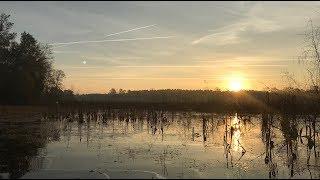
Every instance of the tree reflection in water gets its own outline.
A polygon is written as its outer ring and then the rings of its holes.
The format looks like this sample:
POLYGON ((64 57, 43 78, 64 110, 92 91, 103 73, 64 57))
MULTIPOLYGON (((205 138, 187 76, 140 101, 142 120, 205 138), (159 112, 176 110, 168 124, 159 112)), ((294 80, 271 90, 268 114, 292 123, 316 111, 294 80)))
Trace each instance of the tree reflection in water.
POLYGON ((97 142, 97 157, 103 161, 106 146, 115 153, 113 163, 122 164, 131 160, 133 164, 143 156, 153 156, 160 168, 162 174, 166 177, 170 175, 170 163, 178 162, 180 176, 184 177, 189 167, 186 163, 190 162, 193 168, 200 167, 199 171, 208 171, 210 162, 203 163, 197 158, 191 159, 182 155, 192 151, 191 145, 203 144, 202 148, 209 151, 217 147, 224 147, 224 156, 227 168, 231 170, 236 168, 243 162, 265 163, 269 178, 280 178, 279 173, 285 165, 289 172, 288 177, 297 177, 305 171, 310 173, 310 178, 314 178, 316 173, 319 177, 318 152, 317 148, 318 140, 318 130, 317 115, 270 114, 266 113, 260 115, 246 114, 221 114, 186 112, 172 112, 149 110, 121 109, 117 110, 109 109, 84 109, 62 112, 55 116, 47 115, 43 118, 39 116, 30 118, 26 117, 15 118, 16 123, 3 120, 0 127, 0 135, 1 141, 0 154, 1 172, 8 172, 11 178, 19 178, 32 169, 42 169, 45 163, 42 157, 46 155, 44 149, 48 143, 66 140, 66 149, 71 151, 73 136, 78 136, 77 142, 81 143, 84 137, 88 149, 97 142), (141 147, 137 148, 132 143, 123 151, 116 144, 119 137, 126 137, 141 134, 143 138, 152 137, 145 142, 146 148, 141 147), (248 162, 255 147, 248 143, 246 134, 250 134, 255 129, 259 130, 263 146, 263 152, 254 152, 263 154, 248 162), (105 137, 110 137, 112 140, 105 144, 105 137), (179 137, 180 144, 172 140, 179 137), (173 149, 181 144, 181 149, 173 149), (257 122, 262 126, 255 126, 257 122), (166 145, 159 148, 159 144, 166 145), (174 146, 167 145, 173 142, 174 146))
POLYGON ((265 145, 265 156, 264 161, 267 166, 268 164, 269 172, 269 178, 277 178, 278 171, 277 167, 277 163, 273 161, 273 152, 275 145, 273 139, 274 135, 275 137, 273 130, 273 125, 274 115, 270 114, 262 114, 261 125, 262 139, 265 145))
POLYGON ((15 119, 13 122, 11 117, 2 117, 0 129, 0 155, 1 153, 0 161, 0 173, 9 173, 9 177, 14 179, 22 177, 25 173, 32 169, 39 169, 43 168, 43 155, 40 154, 46 152, 41 150, 45 147, 48 142, 53 141, 59 141, 60 134, 58 129, 50 123, 46 122, 42 122, 41 117, 37 115, 33 116, 14 117, 15 119))

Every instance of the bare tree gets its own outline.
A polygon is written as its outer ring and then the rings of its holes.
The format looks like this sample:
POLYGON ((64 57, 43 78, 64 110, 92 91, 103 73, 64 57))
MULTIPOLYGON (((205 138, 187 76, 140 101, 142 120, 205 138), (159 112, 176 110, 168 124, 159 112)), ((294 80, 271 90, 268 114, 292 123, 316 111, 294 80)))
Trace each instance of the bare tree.
POLYGON ((309 20, 306 30, 304 34, 304 45, 302 51, 301 56, 299 56, 299 63, 303 66, 305 66, 305 70, 307 75, 306 85, 314 89, 318 94, 318 88, 320 84, 320 51, 319 53, 320 47, 320 26, 315 26, 312 21, 313 20, 309 20))

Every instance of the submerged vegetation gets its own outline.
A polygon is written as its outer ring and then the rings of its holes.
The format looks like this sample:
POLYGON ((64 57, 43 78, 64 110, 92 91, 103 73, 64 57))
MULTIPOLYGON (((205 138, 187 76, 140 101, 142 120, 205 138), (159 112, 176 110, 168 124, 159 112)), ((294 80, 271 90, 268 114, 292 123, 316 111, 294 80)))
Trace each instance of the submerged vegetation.
MULTIPOLYGON (((94 154, 95 163, 106 162, 113 162, 101 164, 101 168, 110 169, 114 166, 125 167, 126 171, 134 171, 135 163, 148 162, 144 169, 149 171, 154 165, 160 175, 166 177, 214 177, 219 176, 215 170, 216 166, 222 166, 229 172, 239 171, 239 167, 246 165, 245 171, 238 175, 233 174, 233 177, 285 178, 302 177, 319 178, 319 142, 318 138, 319 128, 319 118, 315 116, 264 113, 257 115, 246 113, 205 113, 142 109, 109 109, 94 107, 88 108, 73 108, 49 111, 33 116, 15 117, 14 121, 8 117, 2 116, 0 136, 2 140, 1 152, 6 156, 0 156, 0 173, 9 172, 9 178, 20 178, 28 172, 47 168, 51 168, 50 163, 61 161, 65 163, 64 158, 50 159, 55 152, 51 150, 44 151, 43 147, 47 144, 54 144, 58 143, 60 148, 64 148, 66 157, 75 147, 85 152, 90 148, 90 154, 94 154), (193 169, 204 172, 203 176, 194 176, 193 169), (28 122, 28 126, 19 126, 18 121, 28 122), (172 171, 172 163, 182 169, 172 171), (206 156, 204 161, 200 156, 206 156), (256 174, 254 170, 261 171, 256 174), (78 146, 80 142, 84 146, 78 146), (204 148, 200 152, 198 148, 204 148), (15 133, 11 133, 14 129, 15 133)), ((74 164, 72 168, 83 166, 74 164)))

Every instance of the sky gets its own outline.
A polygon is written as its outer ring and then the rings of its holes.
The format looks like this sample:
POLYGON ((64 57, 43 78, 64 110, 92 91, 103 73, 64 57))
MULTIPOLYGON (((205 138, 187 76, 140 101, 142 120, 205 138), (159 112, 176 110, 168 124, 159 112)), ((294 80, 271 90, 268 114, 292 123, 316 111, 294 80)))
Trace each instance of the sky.
POLYGON ((300 73, 301 68, 297 61, 303 42, 303 35, 309 18, 316 24, 320 19, 320 2, 225 2, 180 2, 168 2, 162 1, 148 2, 144 1, 134 2, 99 1, 93 2, 21 2, 0 1, 0 12, 11 14, 11 20, 15 23, 14 31, 20 33, 26 31, 32 34, 42 43, 51 45, 54 57, 54 66, 65 72, 64 88, 71 89, 78 93, 103 93, 108 92, 110 88, 135 90, 142 89, 227 89, 231 86, 240 86, 244 89, 255 89, 259 90, 268 87, 282 88, 289 84, 284 77, 285 72, 300 73))

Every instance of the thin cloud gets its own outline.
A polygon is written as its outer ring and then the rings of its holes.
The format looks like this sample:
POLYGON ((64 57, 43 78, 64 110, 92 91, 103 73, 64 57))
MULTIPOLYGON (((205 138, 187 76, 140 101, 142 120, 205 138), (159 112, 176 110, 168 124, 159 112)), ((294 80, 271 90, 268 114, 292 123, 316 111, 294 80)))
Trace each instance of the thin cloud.
POLYGON ((52 52, 59 54, 77 54, 80 52, 78 51, 61 51, 55 50, 52 52))
POLYGON ((239 42, 240 40, 238 35, 239 33, 240 32, 245 30, 245 25, 241 23, 235 23, 237 24, 232 24, 224 27, 213 30, 207 30, 212 33, 203 36, 197 39, 192 41, 191 44, 194 45, 198 44, 203 41, 213 37, 215 38, 215 43, 218 44, 231 44, 239 42))
MULTIPOLYGON (((91 76, 84 77, 74 76, 76 77, 72 77, 72 79, 89 79, 98 80, 96 79, 103 80, 202 80, 225 80, 228 78, 224 77, 218 77, 220 76, 214 77, 89 77, 91 76)), ((258 80, 261 78, 253 77, 245 77, 242 79, 249 80, 258 80)), ((278 77, 271 78, 273 77, 265 78, 266 79, 274 79, 278 77)))
POLYGON ((219 28, 212 30, 207 30, 212 33, 210 33, 199 38, 191 42, 192 45, 196 45, 209 39, 214 39, 213 43, 217 45, 235 44, 246 41, 248 40, 241 36, 241 33, 245 32, 249 32, 249 31, 257 33, 263 33, 275 31, 282 29, 283 29, 283 26, 274 19, 266 19, 262 14, 256 13, 254 8, 245 14, 244 13, 245 18, 235 23, 219 28))
POLYGON ((142 57, 119 57, 101 56, 84 56, 81 58, 85 59, 90 62, 91 60, 91 64, 102 63, 106 63, 108 64, 104 64, 109 66, 112 65, 128 65, 128 63, 137 62, 138 62, 142 60, 146 58, 142 57))
POLYGON ((181 79, 201 79, 203 78, 189 77, 184 77, 186 78, 182 77, 183 78, 177 77, 148 77, 150 78, 142 77, 102 77, 98 78, 94 77, 75 77, 75 79, 103 79, 108 80, 106 79, 111 80, 157 80, 161 79, 166 80, 174 79, 172 80, 181 79))
MULTIPOLYGON (((241 63, 256 62, 258 63, 262 61, 262 60, 258 59, 260 60, 241 60, 236 59, 234 60, 197 60, 192 62, 208 63, 236 63, 234 62, 238 63, 241 63)), ((288 60, 282 59, 280 60, 264 60, 263 61, 271 63, 269 62, 272 62, 277 63, 277 62, 281 63, 279 62, 292 62, 295 60, 288 60)))
POLYGON ((133 65, 131 66, 116 66, 114 67, 125 68, 212 68, 212 65, 211 67, 209 66, 203 66, 195 65, 185 66, 181 65, 183 66, 178 65, 174 66, 168 65, 149 65, 141 66, 139 65, 135 66, 137 65, 133 65))
POLYGON ((118 66, 114 66, 112 67, 125 68, 206 68, 223 67, 285 67, 289 65, 279 64, 245 64, 243 65, 239 64, 235 64, 233 65, 218 65, 220 66, 212 65, 189 65, 191 66, 177 65, 173 66, 169 65, 148 65, 142 66, 144 65, 138 65, 118 66))
POLYGON ((97 69, 104 68, 106 67, 98 66, 90 66, 84 65, 82 66, 62 66, 59 68, 68 69, 97 69))
POLYGON ((146 59, 143 57, 113 57, 97 56, 84 56, 83 58, 91 60, 107 61, 116 61, 114 60, 118 61, 121 60, 119 61, 123 60, 125 61, 128 60, 135 60, 146 59))
POLYGON ((247 66, 252 67, 285 67, 289 65, 286 65, 272 64, 249 64, 239 65, 241 64, 237 65, 236 64, 234 65, 228 65, 226 66, 233 67, 249 67, 247 66))
POLYGON ((62 68, 75 69, 101 69, 110 67, 117 68, 207 68, 226 67, 286 67, 289 65, 279 64, 243 64, 245 65, 237 64, 233 64, 231 65, 189 65, 129 65, 111 66, 106 67, 102 66, 85 66, 87 65, 81 66, 65 66, 62 68))
POLYGON ((192 45, 194 45, 198 44, 203 41, 209 38, 210 38, 214 37, 216 41, 214 42, 217 44, 221 45, 228 44, 232 44, 240 42, 240 38, 238 36, 238 32, 232 31, 228 31, 230 32, 223 32, 213 33, 203 36, 202 37, 191 42, 192 45))

